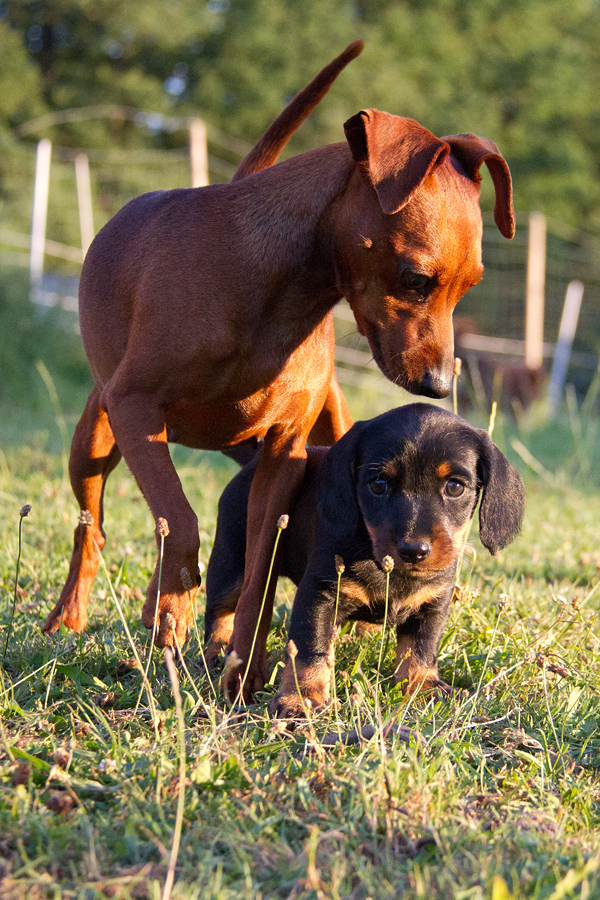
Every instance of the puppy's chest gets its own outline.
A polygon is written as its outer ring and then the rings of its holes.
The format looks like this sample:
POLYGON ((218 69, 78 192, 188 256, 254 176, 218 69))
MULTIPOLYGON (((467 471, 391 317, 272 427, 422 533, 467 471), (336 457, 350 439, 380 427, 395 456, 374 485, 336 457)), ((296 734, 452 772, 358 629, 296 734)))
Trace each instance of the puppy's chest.
POLYGON ((442 585, 418 579, 391 577, 386 602, 386 578, 376 565, 363 563, 351 567, 347 574, 343 576, 340 583, 339 618, 376 623, 385 621, 387 605, 387 621, 391 624, 400 624, 424 605, 440 598, 442 591, 442 585))

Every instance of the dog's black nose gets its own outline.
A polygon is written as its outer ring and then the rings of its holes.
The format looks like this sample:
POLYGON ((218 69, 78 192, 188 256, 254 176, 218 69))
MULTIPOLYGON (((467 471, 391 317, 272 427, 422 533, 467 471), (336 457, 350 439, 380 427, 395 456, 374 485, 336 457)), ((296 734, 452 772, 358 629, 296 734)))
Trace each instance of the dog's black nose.
POLYGON ((430 543, 426 541, 412 542, 402 540, 398 546, 399 557, 405 562, 414 563, 420 562, 426 558, 431 552, 432 548, 430 543))
POLYGON ((443 373, 436 371, 430 371, 425 373, 421 381, 418 393, 433 398, 442 398, 448 395, 452 386, 451 378, 446 378, 443 373))

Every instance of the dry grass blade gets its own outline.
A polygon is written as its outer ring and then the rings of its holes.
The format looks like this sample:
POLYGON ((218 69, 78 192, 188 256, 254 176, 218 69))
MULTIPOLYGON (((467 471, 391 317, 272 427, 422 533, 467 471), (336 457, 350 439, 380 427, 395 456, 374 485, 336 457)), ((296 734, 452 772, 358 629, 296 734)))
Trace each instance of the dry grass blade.
POLYGON ((23 518, 27 517, 31 509, 31 505, 27 504, 21 508, 18 532, 18 553, 17 557, 14 588, 13 603, 8 627, 6 637, 3 655, 3 665, 5 660, 13 624, 17 600, 18 584, 22 546, 22 526, 23 518))
POLYGON ((249 656, 244 674, 241 680, 239 689, 233 705, 234 707, 241 701, 243 701, 243 692, 248 673, 251 660, 252 660, 260 626, 263 615, 272 575, 278 546, 282 531, 287 528, 289 521, 289 516, 285 514, 280 516, 277 525, 277 532, 272 553, 267 577, 257 621, 252 640, 249 656))
POLYGON ((177 672, 172 651, 168 646, 164 650, 164 656, 171 684, 176 709, 179 752, 179 773, 178 800, 175 825, 173 835, 171 853, 164 887, 161 900, 169 900, 173 886, 176 864, 179 851, 182 827, 185 797, 186 763, 185 729, 182 703, 177 672))
POLYGON ((169 532, 168 522, 163 518, 157 519, 156 528, 157 533, 160 537, 159 560, 159 567, 157 587, 157 591, 152 630, 149 642, 146 664, 143 674, 143 683, 138 698, 135 711, 136 713, 139 706, 145 682, 148 682, 148 676, 157 629, 161 582, 164 551, 164 541, 169 532))
POLYGON ((152 719, 155 735, 158 741, 158 719, 155 701, 150 684, 146 675, 134 641, 130 631, 120 603, 111 581, 110 576, 105 561, 98 548, 100 562, 108 583, 111 595, 116 607, 128 641, 140 672, 142 676, 143 683, 147 695, 149 708, 152 719))

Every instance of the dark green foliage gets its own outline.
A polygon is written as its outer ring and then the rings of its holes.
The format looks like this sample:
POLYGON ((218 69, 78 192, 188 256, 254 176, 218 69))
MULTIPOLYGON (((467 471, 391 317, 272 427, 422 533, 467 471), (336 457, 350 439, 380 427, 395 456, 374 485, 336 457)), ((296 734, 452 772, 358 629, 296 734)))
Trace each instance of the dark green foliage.
MULTIPOLYGON (((343 119, 367 105, 414 117, 438 134, 472 131, 495 139, 509 160, 515 176, 515 199, 519 209, 539 209, 577 228, 600 231, 599 126, 595 89, 600 80, 600 8, 587 0, 566 4, 559 0, 459 0, 350 2, 343 0, 198 0, 117 2, 112 0, 4 0, 0 8, 7 59, 0 61, 0 86, 6 64, 18 71, 19 91, 2 92, 0 128, 8 128, 39 112, 101 104, 119 104, 164 114, 201 115, 224 132, 253 142, 292 95, 351 40, 361 36, 367 41, 363 56, 348 68, 324 104, 315 111, 291 146, 295 151, 342 138, 343 119)), ((186 131, 152 130, 116 116, 64 125, 49 132, 61 146, 104 147, 186 147, 186 131)), ((492 195, 486 187, 486 204, 492 195)))

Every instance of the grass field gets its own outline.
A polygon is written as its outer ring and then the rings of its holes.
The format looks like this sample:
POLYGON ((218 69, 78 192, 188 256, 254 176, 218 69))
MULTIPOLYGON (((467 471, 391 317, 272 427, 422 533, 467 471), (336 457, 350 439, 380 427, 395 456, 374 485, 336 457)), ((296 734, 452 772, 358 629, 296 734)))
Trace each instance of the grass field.
MULTIPOLYGON (((138 652, 146 660, 148 637, 140 622, 142 596, 155 563, 154 522, 123 464, 108 482, 106 572, 98 572, 87 634, 43 636, 39 628, 65 580, 77 511, 66 478, 59 416, 50 406, 42 430, 32 432, 13 409, 11 439, 0 451, 0 652, 4 651, 15 598, 14 621, 0 677, 0 898, 161 897, 179 821, 182 826, 172 897, 184 898, 457 898, 600 898, 600 646, 597 611, 600 607, 600 501, 597 420, 580 417, 572 405, 570 418, 549 427, 530 418, 517 434, 500 418, 495 435, 505 450, 515 436, 528 489, 528 507, 521 537, 493 560, 473 537, 476 559, 466 558, 439 657, 442 678, 464 689, 454 700, 404 699, 392 685, 392 641, 379 678, 380 704, 374 703, 381 635, 359 639, 349 630, 338 640, 336 688, 339 706, 290 735, 265 715, 273 684, 246 713, 228 709, 204 673, 195 634, 184 651, 187 671, 180 667, 182 718, 178 717, 164 657, 156 650, 149 670, 159 715, 155 730, 141 681, 112 593, 120 600, 138 652), (380 719, 407 725, 421 738, 366 741, 358 746, 322 748, 323 735, 376 723, 380 719), (32 512, 20 521, 20 508, 29 502, 32 512), (23 541, 15 589, 21 523, 23 541)), ((177 450, 175 457, 185 489, 200 519, 203 564, 209 556, 218 495, 235 468, 221 457, 177 450)), ((282 583, 269 644, 275 680, 284 651, 286 619, 294 592, 282 583)))

